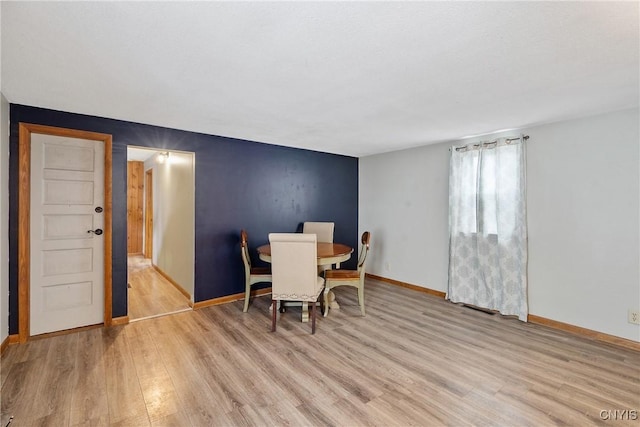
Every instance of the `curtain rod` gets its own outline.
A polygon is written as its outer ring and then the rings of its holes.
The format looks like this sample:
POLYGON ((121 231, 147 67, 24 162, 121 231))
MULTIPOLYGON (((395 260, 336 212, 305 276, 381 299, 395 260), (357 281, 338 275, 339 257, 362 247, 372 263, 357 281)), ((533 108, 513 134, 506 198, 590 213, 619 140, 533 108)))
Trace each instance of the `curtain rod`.
MULTIPOLYGON (((470 144, 475 148, 477 148, 481 146, 487 146, 492 144, 496 144, 498 141, 498 139, 490 141, 478 143, 476 144, 470 144)), ((529 139, 529 135, 524 135, 520 137, 510 138, 506 138, 505 140, 508 145, 511 141, 516 141, 521 139, 525 141, 529 139)), ((468 149, 469 145, 464 146, 460 147, 456 147, 455 146, 456 151, 464 150, 468 149)), ((451 147, 448 149, 450 150, 455 147, 451 147)))

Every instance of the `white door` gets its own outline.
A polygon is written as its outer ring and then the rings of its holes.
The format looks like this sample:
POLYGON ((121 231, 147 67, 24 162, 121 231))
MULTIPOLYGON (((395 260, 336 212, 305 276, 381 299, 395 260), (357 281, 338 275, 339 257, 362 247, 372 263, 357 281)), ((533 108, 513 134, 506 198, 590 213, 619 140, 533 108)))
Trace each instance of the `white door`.
POLYGON ((30 283, 30 334, 34 335, 61 330, 102 323, 104 319, 104 237, 101 231, 104 225, 104 142, 32 133, 31 140, 30 283))

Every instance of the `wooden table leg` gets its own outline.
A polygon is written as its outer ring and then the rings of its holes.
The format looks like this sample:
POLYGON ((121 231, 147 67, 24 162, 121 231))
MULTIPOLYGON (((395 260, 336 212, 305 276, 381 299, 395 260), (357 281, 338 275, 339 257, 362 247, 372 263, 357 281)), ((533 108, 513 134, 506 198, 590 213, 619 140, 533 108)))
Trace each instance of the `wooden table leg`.
POLYGON ((340 309, 340 305, 338 303, 335 298, 335 295, 333 291, 329 291, 328 297, 329 303, 329 308, 332 309, 340 309))

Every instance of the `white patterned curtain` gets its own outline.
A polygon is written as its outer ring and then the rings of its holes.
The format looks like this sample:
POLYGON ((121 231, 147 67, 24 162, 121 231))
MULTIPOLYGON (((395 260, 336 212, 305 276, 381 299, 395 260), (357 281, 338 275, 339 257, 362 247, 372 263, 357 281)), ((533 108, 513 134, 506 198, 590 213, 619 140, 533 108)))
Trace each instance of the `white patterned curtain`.
POLYGON ((505 315, 517 315, 520 320, 526 321, 528 312, 527 297, 527 246, 525 148, 524 138, 500 139, 495 142, 472 145, 451 149, 449 187, 449 217, 450 239, 449 276, 447 299, 457 303, 464 303, 492 310, 496 310, 505 315))

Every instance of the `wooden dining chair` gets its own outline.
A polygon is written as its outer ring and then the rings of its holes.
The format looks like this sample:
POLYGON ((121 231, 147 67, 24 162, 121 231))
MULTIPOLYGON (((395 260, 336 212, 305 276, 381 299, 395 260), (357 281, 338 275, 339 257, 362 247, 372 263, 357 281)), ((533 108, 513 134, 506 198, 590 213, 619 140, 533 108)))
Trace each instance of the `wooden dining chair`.
POLYGON ((272 282, 272 275, 269 267, 252 267, 250 257, 248 240, 248 236, 246 231, 243 228, 240 233, 241 247, 241 253, 245 271, 245 296, 243 312, 247 312, 249 307, 251 288, 254 284, 265 282, 272 282))
POLYGON ((328 316, 329 304, 329 293, 331 289, 340 286, 351 286, 357 288, 358 292, 358 299, 362 316, 365 316, 364 297, 365 264, 370 246, 370 233, 366 231, 362 234, 361 241, 362 245, 356 270, 331 269, 324 272, 325 281, 324 300, 324 316, 328 316))
POLYGON ((304 303, 311 303, 311 312, 312 334, 315 334, 316 312, 316 304, 324 286, 324 278, 317 276, 317 238, 315 234, 287 233, 270 233, 269 238, 271 249, 272 281, 272 332, 276 331, 276 324, 278 305, 285 301, 300 301, 304 303))
POLYGON ((334 222, 303 222, 303 233, 308 234, 317 234, 317 241, 320 242, 333 243, 334 233, 334 229, 335 225, 334 222))

